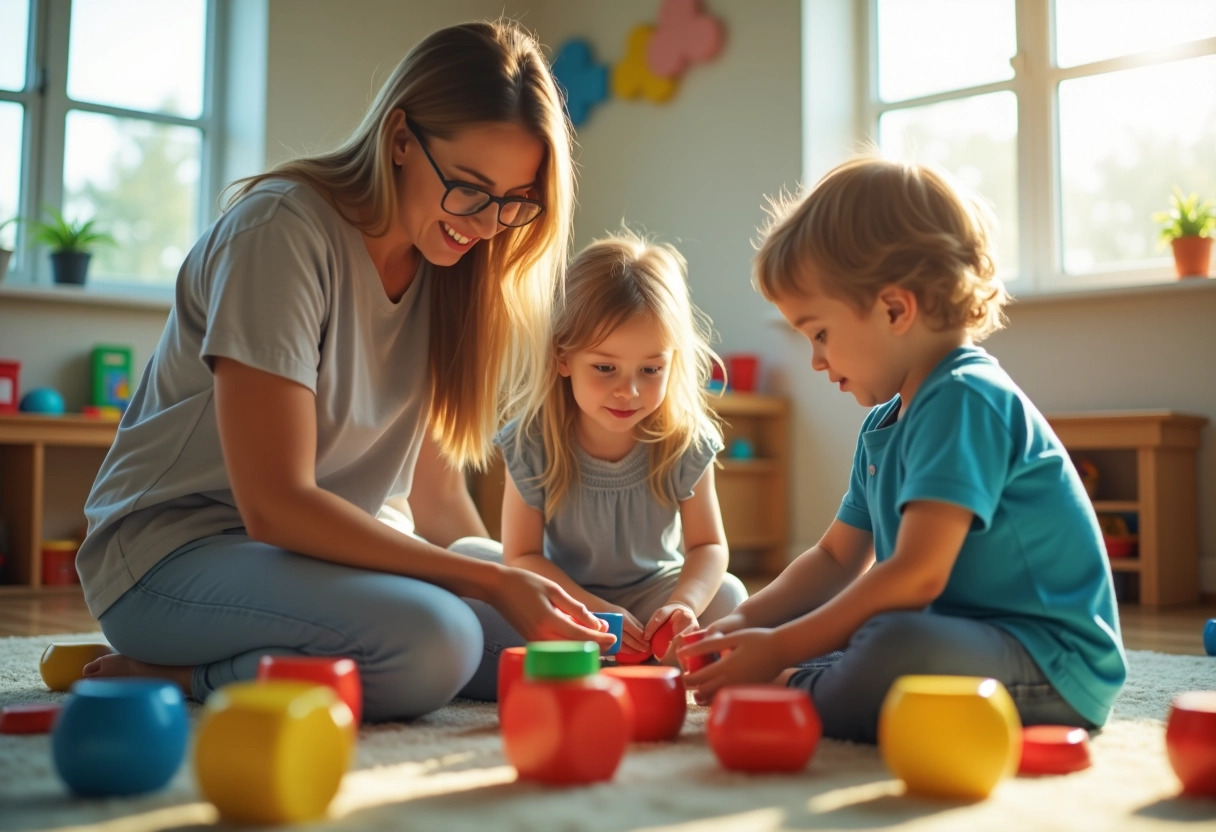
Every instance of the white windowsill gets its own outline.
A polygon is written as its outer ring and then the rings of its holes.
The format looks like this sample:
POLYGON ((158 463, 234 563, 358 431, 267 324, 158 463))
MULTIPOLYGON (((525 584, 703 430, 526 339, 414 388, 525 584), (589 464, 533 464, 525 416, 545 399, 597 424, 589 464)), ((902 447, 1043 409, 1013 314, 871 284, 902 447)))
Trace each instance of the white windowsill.
POLYGON ((94 286, 80 287, 65 285, 36 285, 0 282, 0 297, 41 302, 102 307, 157 310, 169 311, 173 302, 172 290, 144 290, 100 289, 94 286))

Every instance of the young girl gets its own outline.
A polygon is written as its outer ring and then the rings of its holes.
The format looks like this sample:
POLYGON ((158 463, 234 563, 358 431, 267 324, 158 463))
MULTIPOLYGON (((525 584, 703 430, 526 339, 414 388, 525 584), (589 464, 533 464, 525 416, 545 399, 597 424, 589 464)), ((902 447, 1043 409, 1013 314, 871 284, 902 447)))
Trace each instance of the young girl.
POLYGON ((986 213, 931 168, 861 157, 832 170, 802 202, 780 211, 756 258, 758 288, 812 344, 811 366, 871 410, 861 428, 847 494, 823 538, 732 615, 712 626, 710 639, 678 648, 681 656, 723 652, 721 660, 685 678, 703 700, 728 683, 777 681, 809 691, 831 737, 874 742, 881 704, 892 681, 904 674, 992 676, 1008 688, 1025 724, 1052 723, 1092 728, 1104 724, 1127 674, 1111 578, 1095 514, 1068 455, 1040 412, 990 355, 973 344, 1001 326, 1006 292, 994 275, 986 213))
POLYGON ((727 573, 728 552, 714 484, 712 461, 723 446, 719 429, 706 401, 705 383, 715 357, 708 345, 708 321, 690 302, 683 258, 670 246, 652 244, 626 233, 590 244, 571 263, 554 326, 555 359, 544 382, 549 389, 541 411, 506 425, 495 438, 509 471, 504 498, 502 531, 504 563, 550 578, 593 611, 623 614, 623 651, 647 653, 654 633, 671 618, 676 633, 722 618, 747 596, 739 579, 727 573))

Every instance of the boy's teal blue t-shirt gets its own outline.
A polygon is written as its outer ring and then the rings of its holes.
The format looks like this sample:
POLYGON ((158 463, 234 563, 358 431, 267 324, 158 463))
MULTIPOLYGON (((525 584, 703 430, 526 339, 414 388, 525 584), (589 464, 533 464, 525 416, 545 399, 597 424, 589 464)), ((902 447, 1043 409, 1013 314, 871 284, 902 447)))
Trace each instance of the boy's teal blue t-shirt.
POLYGON ((900 397, 872 409, 861 429, 848 491, 836 516, 846 524, 872 532, 878 562, 893 556, 902 510, 911 501, 949 502, 972 511, 974 518, 944 592, 929 606, 936 613, 985 621, 1009 632, 1023 645, 1063 698, 1094 725, 1104 725, 1127 674, 1111 574, 1096 516, 1065 448, 1040 412, 991 356, 978 347, 962 347, 951 352, 928 376, 899 420, 900 397))

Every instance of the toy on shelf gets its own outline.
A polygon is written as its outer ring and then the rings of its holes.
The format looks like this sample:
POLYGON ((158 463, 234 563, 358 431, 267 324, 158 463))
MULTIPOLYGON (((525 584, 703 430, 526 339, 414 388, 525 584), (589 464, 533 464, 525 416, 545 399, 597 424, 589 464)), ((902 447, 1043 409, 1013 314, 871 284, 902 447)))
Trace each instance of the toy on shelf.
POLYGON ((1107 553, 1109 558, 1120 558, 1131 557, 1136 554, 1138 539, 1138 535, 1131 533, 1127 520, 1122 515, 1116 514, 1103 513, 1098 515, 1098 519, 1107 553))
POLYGON ((99 407, 109 407, 125 409, 132 395, 132 349, 126 346, 106 345, 98 345, 93 348, 91 355, 92 381, 92 404, 99 407))
POLYGON ((1084 489, 1091 500, 1096 499, 1100 477, 1099 471, 1094 462, 1087 457, 1078 456, 1074 460, 1074 464, 1082 481, 1084 489))
POLYGON ((65 411, 65 404, 62 395, 57 391, 48 387, 31 388, 20 400, 19 411, 44 415, 62 415, 65 411))
POLYGON ((17 412, 20 400, 19 379, 21 363, 17 361, 0 359, 0 413, 10 413, 17 412))

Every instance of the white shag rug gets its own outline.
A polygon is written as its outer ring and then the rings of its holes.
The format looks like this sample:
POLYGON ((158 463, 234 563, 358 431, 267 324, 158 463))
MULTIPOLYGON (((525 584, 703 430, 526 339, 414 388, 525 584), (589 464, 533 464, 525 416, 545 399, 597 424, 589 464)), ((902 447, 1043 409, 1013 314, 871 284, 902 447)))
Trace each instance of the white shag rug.
MULTIPOLYGON (((938 802, 905 796, 901 784, 886 771, 876 748, 823 739, 806 769, 794 775, 743 775, 722 770, 705 741, 707 709, 693 706, 676 743, 632 745, 611 783, 556 790, 518 781, 503 755, 494 705, 458 701, 415 723, 363 727, 356 757, 326 818, 307 829, 428 830, 484 832, 558 830, 565 832, 644 830, 736 832, 813 829, 960 832, 1061 830, 1069 832, 1216 828, 1216 800, 1181 797, 1164 749, 1164 722, 1172 696, 1184 690, 1216 689, 1216 658, 1130 651, 1131 674, 1112 721, 1091 743, 1094 766, 1066 776, 1006 779, 987 800, 971 803, 938 802)), ((72 797, 53 770, 47 736, 0 735, 0 830, 190 830, 223 827, 214 809, 199 796, 189 759, 165 789, 135 798, 88 800, 72 797)), ((0 639, 0 705, 63 698, 43 686, 36 667, 44 646, 52 641, 100 641, 100 633, 0 639)))

